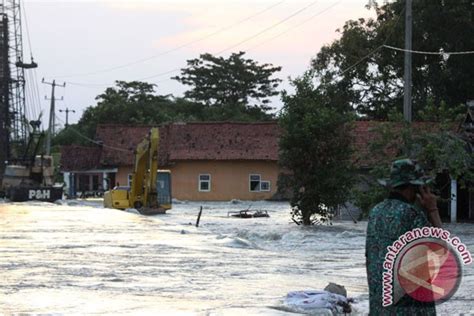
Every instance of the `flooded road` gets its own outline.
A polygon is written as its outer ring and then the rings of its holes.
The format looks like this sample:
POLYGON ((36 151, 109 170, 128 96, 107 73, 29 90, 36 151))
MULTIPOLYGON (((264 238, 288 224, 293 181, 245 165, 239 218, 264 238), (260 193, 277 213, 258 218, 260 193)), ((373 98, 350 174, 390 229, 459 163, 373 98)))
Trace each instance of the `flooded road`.
MULTIPOLYGON (((147 217, 135 213, 102 208, 97 204, 90 202, 63 201, 57 204, 37 203, 20 204, 0 203, 0 313, 85 314, 112 315, 170 315, 290 315, 295 310, 289 310, 283 304, 284 297, 289 291, 324 288, 329 281, 345 285, 349 295, 357 300, 354 314, 365 314, 368 310, 364 249, 366 223, 336 222, 331 226, 300 227, 290 223, 289 204, 264 202, 253 203, 252 208, 269 210, 270 218, 242 219, 227 217, 227 212, 248 208, 248 203, 205 203, 200 228, 194 226, 201 203, 177 203, 166 215, 147 217)), ((457 294, 449 301, 436 307, 440 316, 474 312, 474 266, 465 266, 463 280, 457 294)), ((445 227, 462 240, 472 252, 474 248, 474 224, 458 224, 445 227)))

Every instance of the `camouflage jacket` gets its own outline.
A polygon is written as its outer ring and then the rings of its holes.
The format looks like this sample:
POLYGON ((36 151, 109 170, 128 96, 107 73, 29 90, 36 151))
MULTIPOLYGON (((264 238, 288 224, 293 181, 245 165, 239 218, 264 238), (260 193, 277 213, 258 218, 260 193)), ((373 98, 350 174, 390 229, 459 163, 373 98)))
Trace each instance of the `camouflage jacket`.
POLYGON ((382 293, 383 285, 382 276, 384 271, 383 264, 387 251, 387 247, 391 245, 403 234, 415 228, 419 228, 431 225, 423 211, 407 201, 400 194, 392 193, 387 199, 377 205, 370 211, 367 229, 366 248, 366 263, 369 291, 369 295, 370 315, 436 315, 434 303, 422 303, 417 301, 406 295, 399 301, 393 305, 382 307, 382 293))

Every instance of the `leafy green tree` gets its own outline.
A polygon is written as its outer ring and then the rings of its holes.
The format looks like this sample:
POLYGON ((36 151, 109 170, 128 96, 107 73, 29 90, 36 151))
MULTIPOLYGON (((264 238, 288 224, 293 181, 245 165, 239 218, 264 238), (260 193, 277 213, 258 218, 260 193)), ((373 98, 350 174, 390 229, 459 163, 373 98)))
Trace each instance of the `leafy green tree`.
POLYGON ((307 72, 304 76, 291 81, 296 90, 293 96, 284 91, 283 96, 284 105, 280 118, 280 124, 283 130, 280 142, 280 161, 283 168, 288 171, 284 182, 290 189, 293 195, 290 201, 292 208, 292 219, 299 224, 310 225, 317 221, 330 219, 333 209, 345 203, 352 186, 353 173, 352 152, 352 140, 350 127, 353 116, 341 106, 331 102, 327 97, 327 93, 330 87, 323 89, 314 87, 312 72, 307 72))
POLYGON ((399 113, 390 113, 388 122, 381 122, 379 126, 372 131, 375 136, 369 145, 370 157, 363 157, 366 161, 370 161, 371 172, 367 175, 360 175, 358 181, 365 185, 355 187, 353 192, 354 202, 361 209, 363 214, 367 215, 371 208, 387 196, 388 189, 378 184, 377 179, 388 178, 391 162, 396 159, 409 158, 417 160, 434 179, 438 174, 448 173, 452 179, 457 179, 463 187, 474 181, 473 162, 473 154, 469 151, 469 146, 457 133, 461 113, 466 110, 463 106, 453 107, 448 107, 445 103, 437 106, 431 103, 417 114, 428 121, 410 124, 403 120, 403 116, 399 113))
POLYGON ((185 97, 193 101, 201 103, 211 108, 222 109, 224 117, 232 118, 241 114, 259 119, 271 117, 266 112, 271 109, 269 98, 278 94, 277 88, 281 79, 272 78, 275 72, 280 71, 282 67, 275 67, 270 64, 259 64, 254 60, 244 58, 244 52, 230 54, 230 58, 218 57, 208 53, 201 54, 199 58, 188 60, 186 68, 181 69, 181 75, 172 78, 192 88, 185 92, 185 97))
POLYGON ((62 129, 54 136, 52 144, 53 146, 53 151, 59 151, 59 147, 56 146, 61 146, 73 144, 86 146, 92 143, 85 137, 85 133, 78 124, 71 124, 66 128, 62 129))
POLYGON ((156 86, 152 84, 144 82, 131 82, 117 81, 116 86, 107 88, 103 93, 96 97, 97 102, 97 106, 89 106, 84 112, 78 123, 71 125, 67 128, 60 131, 54 140, 54 144, 59 145, 72 144, 70 143, 87 145, 90 144, 90 140, 94 138, 97 125, 110 123, 119 124, 138 124, 156 125, 168 122, 179 121, 202 121, 207 115, 205 106, 180 98, 175 98, 169 95, 163 96, 155 93, 156 86))
MULTIPOLYGON (((399 0, 378 5, 376 1, 368 8, 375 11, 376 18, 351 20, 346 22, 340 31, 341 37, 330 44, 323 47, 312 61, 312 66, 316 73, 319 81, 324 82, 337 81, 335 86, 345 103, 355 108, 358 113, 369 118, 386 119, 391 110, 396 109, 401 112, 403 99, 404 52, 392 50, 382 46, 387 45, 404 48, 405 1, 399 0)), ((474 36, 467 36, 474 33, 474 4, 469 0, 419 0, 413 2, 413 49, 418 51, 439 52, 454 52, 471 51, 474 46, 474 36)), ((442 101, 451 106, 456 106, 474 98, 474 60, 471 55, 442 55, 412 54, 413 69, 413 109, 421 110, 432 100, 433 104, 440 105, 442 101)))
POLYGON ((194 102, 184 98, 177 98, 170 95, 158 95, 155 90, 157 86, 144 82, 133 82, 117 81, 115 87, 109 87, 96 98, 97 102, 96 106, 89 106, 84 112, 78 123, 60 131, 53 140, 53 145, 64 145, 71 144, 90 145, 93 138, 98 124, 135 124, 158 125, 164 123, 182 121, 186 122, 195 121, 225 121, 229 120, 240 121, 268 120, 271 116, 267 114, 257 107, 247 107, 242 104, 231 107, 220 107, 194 102))
POLYGON ((96 97, 97 105, 88 107, 83 114, 78 124, 88 137, 94 137, 96 125, 106 123, 139 124, 157 124, 171 120, 168 111, 168 107, 172 102, 168 96, 155 95, 155 85, 143 82, 132 82, 116 81, 116 87, 108 88, 101 94, 96 97))

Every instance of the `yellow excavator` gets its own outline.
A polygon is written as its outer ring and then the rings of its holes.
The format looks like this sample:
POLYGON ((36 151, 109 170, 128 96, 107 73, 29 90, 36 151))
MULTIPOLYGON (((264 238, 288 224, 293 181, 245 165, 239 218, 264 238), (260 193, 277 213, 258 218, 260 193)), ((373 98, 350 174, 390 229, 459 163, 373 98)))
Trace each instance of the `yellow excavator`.
POLYGON ((171 174, 169 170, 158 170, 158 162, 159 132, 158 128, 152 128, 148 134, 137 147, 135 153, 135 162, 130 187, 117 187, 104 193, 104 207, 120 209, 134 208, 144 215, 164 214, 169 209, 171 209, 171 174))

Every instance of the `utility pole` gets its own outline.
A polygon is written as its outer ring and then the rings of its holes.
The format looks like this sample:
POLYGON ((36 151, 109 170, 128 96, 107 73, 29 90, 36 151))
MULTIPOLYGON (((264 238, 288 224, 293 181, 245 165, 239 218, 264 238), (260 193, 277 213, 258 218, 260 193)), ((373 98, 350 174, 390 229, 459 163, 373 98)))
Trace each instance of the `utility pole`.
POLYGON ((404 76, 404 119, 411 123, 412 121, 412 52, 411 54, 412 46, 412 0, 406 0, 405 29, 405 53, 404 76))
POLYGON ((68 123, 68 116, 69 112, 75 113, 75 110, 68 110, 70 109, 66 107, 66 110, 59 109, 59 112, 65 112, 66 114, 66 118, 65 127, 67 128, 69 124, 68 123))
POLYGON ((55 88, 56 86, 65 87, 65 82, 61 85, 57 85, 55 81, 51 82, 46 82, 43 77, 42 82, 42 83, 47 84, 52 86, 51 98, 48 100, 51 100, 50 110, 49 123, 46 144, 46 154, 49 155, 51 154, 51 141, 53 134, 54 136, 55 120, 55 101, 58 100, 63 100, 62 96, 61 99, 55 99, 55 88))

